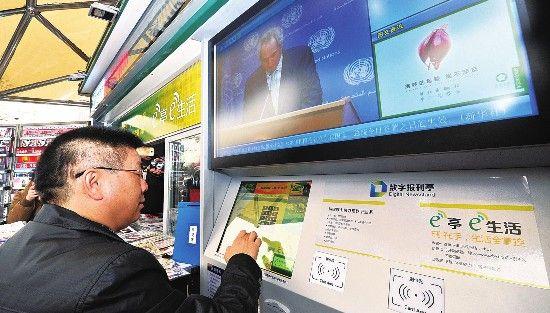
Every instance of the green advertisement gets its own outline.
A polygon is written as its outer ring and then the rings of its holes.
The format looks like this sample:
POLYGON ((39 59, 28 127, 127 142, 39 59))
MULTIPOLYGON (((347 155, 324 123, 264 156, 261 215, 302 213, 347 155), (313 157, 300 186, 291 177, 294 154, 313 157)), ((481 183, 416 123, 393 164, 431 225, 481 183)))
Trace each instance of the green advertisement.
POLYGON ((139 137, 145 142, 147 142, 177 131, 200 123, 201 109, 201 62, 199 61, 193 65, 169 83, 150 96, 135 108, 120 121, 120 127, 133 133, 139 137))

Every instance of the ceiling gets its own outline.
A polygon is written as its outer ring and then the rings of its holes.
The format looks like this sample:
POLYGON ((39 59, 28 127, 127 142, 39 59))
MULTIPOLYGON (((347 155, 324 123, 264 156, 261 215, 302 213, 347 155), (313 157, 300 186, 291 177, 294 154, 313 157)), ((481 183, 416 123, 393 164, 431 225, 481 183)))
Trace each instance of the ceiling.
MULTIPOLYGON (((18 103, 29 102, 76 106, 89 106, 90 101, 89 97, 78 95, 78 86, 83 77, 87 64, 101 40, 108 26, 108 22, 100 19, 89 17, 88 10, 91 4, 98 1, 70 0, 0 0, 0 101, 14 101, 18 103)), ((106 4, 117 2, 113 1, 99 1, 106 4)))

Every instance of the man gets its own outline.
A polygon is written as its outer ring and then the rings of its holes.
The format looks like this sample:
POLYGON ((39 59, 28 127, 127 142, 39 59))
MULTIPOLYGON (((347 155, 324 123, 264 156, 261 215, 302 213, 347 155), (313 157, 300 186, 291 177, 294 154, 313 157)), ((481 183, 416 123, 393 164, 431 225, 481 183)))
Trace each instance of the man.
POLYGON ((141 211, 141 213, 146 214, 163 214, 164 184, 164 157, 155 157, 150 163, 146 170, 146 175, 145 179, 148 186, 148 188, 144 195, 145 198, 144 207, 141 211))
POLYGON ((38 162, 36 177, 36 190, 45 204, 34 219, 0 247, 0 312, 234 312, 257 312, 261 272, 255 261, 261 241, 254 232, 248 234, 242 231, 224 254, 228 263, 219 288, 213 299, 198 295, 187 298, 170 286, 165 271, 152 255, 121 240, 115 233, 138 219, 144 200, 143 193, 148 188, 141 175, 140 158, 136 150, 143 142, 128 132, 104 128, 87 127, 73 130, 59 136, 48 145, 38 162))
POLYGON ((244 101, 244 121, 248 122, 266 118, 322 104, 322 91, 312 52, 308 46, 300 46, 283 51, 283 40, 281 28, 271 28, 263 34, 259 42, 259 56, 261 65, 251 76, 246 83, 244 101))

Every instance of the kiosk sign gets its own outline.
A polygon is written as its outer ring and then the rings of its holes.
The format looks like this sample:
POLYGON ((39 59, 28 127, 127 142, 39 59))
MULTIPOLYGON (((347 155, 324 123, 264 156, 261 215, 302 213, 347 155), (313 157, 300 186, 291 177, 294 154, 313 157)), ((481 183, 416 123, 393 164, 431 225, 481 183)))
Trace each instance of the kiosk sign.
POLYGON ((150 141, 168 134, 200 123, 201 101, 201 62, 197 62, 172 81, 156 92, 139 105, 120 121, 121 127, 122 128, 132 132, 144 141, 150 141))
POLYGON ((344 182, 326 182, 322 203, 324 210, 317 238, 317 247, 337 251, 346 251, 372 258, 402 262, 433 269, 541 288, 550 288, 535 218, 535 208, 528 188, 527 178, 522 176, 502 177, 443 178, 435 175, 427 175, 420 179, 414 176, 400 176, 396 180, 389 177, 364 178, 345 182, 355 187, 347 190, 339 188, 344 182))

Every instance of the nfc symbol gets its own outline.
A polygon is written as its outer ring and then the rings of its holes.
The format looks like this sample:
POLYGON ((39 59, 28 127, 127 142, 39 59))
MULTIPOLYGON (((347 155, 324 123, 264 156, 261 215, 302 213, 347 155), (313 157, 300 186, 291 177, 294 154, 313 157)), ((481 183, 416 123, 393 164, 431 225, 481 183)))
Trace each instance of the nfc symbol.
POLYGON ((431 313, 444 313, 444 283, 443 279, 428 276, 392 268, 390 271, 390 288, 388 300, 388 308, 398 312, 410 312, 408 311, 431 313))
POLYGON ((339 256, 326 253, 318 250, 315 254, 311 268, 310 273, 309 281, 323 286, 337 291, 342 292, 344 288, 346 276, 347 259, 339 256))
POLYGON ((402 283, 400 287, 399 285, 399 297, 401 297, 401 300, 405 301, 406 300, 411 298, 411 296, 409 294, 409 292, 412 290, 407 286, 406 286, 403 284, 402 283))
POLYGON ((336 280, 339 279, 340 275, 340 271, 339 268, 335 267, 336 268, 333 268, 331 277, 336 280))
MULTIPOLYGON (((422 298, 421 302, 429 308, 433 306, 435 302, 435 298, 431 290, 425 290, 427 291, 422 291, 422 298)), ((405 284, 401 284, 398 289, 398 291, 400 298, 404 301, 405 301, 411 298, 411 288, 405 284)), ((419 297, 418 293, 413 293, 414 297, 417 298, 419 297)))
POLYGON ((410 288, 407 286, 403 284, 401 284, 398 290, 399 294, 402 300, 406 300, 410 298, 409 291, 410 293, 410 288))
POLYGON ((317 271, 318 275, 321 276, 327 274, 335 280, 338 280, 340 277, 340 269, 337 267, 335 267, 327 269, 325 265, 323 264, 318 264, 317 271))
POLYGON ((427 290, 422 292, 423 297, 422 302, 424 304, 429 308, 430 308, 434 305, 435 301, 435 298, 431 290, 427 290))
POLYGON ((318 271, 317 271, 319 276, 323 275, 325 273, 324 268, 325 268, 323 264, 318 264, 318 271))

